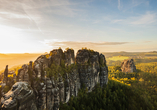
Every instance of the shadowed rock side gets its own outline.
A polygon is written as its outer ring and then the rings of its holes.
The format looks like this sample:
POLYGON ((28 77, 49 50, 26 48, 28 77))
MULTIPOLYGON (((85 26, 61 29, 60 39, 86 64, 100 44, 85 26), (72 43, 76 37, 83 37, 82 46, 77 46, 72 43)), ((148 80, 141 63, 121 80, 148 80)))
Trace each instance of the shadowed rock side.
POLYGON ((136 72, 136 67, 134 63, 133 59, 126 59, 128 60, 124 60, 121 65, 121 68, 122 72, 129 73, 136 72))
MULTIPOLYGON (((45 109, 50 110, 58 110, 59 108, 59 104, 62 103, 68 103, 69 100, 71 96, 75 96, 76 97, 80 88, 87 88, 90 93, 94 88, 96 84, 100 83, 101 88, 102 87, 107 84, 108 80, 108 68, 106 64, 105 56, 95 51, 91 50, 83 49, 78 51, 75 59, 74 50, 70 49, 67 50, 63 52, 62 49, 55 49, 50 52, 50 54, 44 55, 39 56, 34 62, 30 61, 29 64, 24 64, 18 71, 17 77, 12 79, 17 81, 16 82, 12 87, 10 91, 3 95, 1 99, 1 109, 10 110, 41 110, 45 109)), ((7 74, 7 68, 4 73, 7 74)), ((7 76, 5 76, 5 80, 7 80, 7 76)), ((6 81, 3 82, 6 83, 6 81)))

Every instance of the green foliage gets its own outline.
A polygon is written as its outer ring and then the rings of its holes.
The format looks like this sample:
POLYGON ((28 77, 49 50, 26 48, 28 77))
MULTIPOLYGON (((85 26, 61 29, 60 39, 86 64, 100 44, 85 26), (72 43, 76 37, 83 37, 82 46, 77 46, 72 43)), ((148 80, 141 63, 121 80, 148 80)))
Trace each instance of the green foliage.
POLYGON ((110 66, 117 66, 121 65, 122 61, 117 60, 119 61, 115 61, 109 60, 107 58, 107 65, 110 66))
POLYGON ((94 50, 90 49, 87 50, 91 53, 94 53, 94 50))
POLYGON ((5 86, 3 90, 4 93, 7 93, 10 89, 12 87, 6 86, 5 86))
POLYGON ((110 73, 121 71, 121 66, 110 66, 108 67, 109 71, 110 72, 112 72, 110 73))
POLYGON ((136 68, 144 72, 155 73, 157 73, 157 62, 154 62, 150 63, 141 63, 136 65, 136 68))
POLYGON ((120 55, 118 56, 109 57, 108 59, 114 61, 118 61, 118 60, 122 61, 126 59, 129 59, 129 57, 120 55))
POLYGON ((146 57, 143 59, 137 58, 133 60, 137 63, 135 64, 146 63, 157 62, 157 58, 156 57, 154 58, 150 58, 146 57))
POLYGON ((109 66, 116 66, 121 65, 122 60, 131 58, 134 59, 135 64, 146 63, 148 63, 157 62, 157 53, 155 52, 115 52, 111 53, 103 53, 106 57, 108 67, 109 66))
POLYGON ((60 46, 59 49, 62 49, 60 46))
POLYGON ((150 105, 149 110, 151 106, 152 107, 151 110, 155 109, 156 107, 157 109, 157 102, 156 104, 157 100, 157 73, 154 71, 156 73, 150 73, 147 71, 152 71, 154 70, 153 66, 155 67, 155 64, 142 64, 137 67, 138 68, 139 68, 138 72, 130 73, 126 73, 128 74, 118 71, 114 71, 114 73, 111 69, 110 71, 111 67, 109 67, 109 79, 119 82, 126 85, 130 85, 132 89, 138 91, 139 95, 139 97, 142 97, 146 103, 147 103, 149 107, 150 105), (139 69, 141 68, 142 70, 139 69))
POLYGON ((77 65, 76 64, 72 64, 68 66, 65 66, 65 64, 64 60, 61 60, 61 64, 59 65, 57 65, 53 63, 50 68, 46 68, 47 77, 51 77, 49 78, 54 77, 56 81, 58 77, 58 74, 60 73, 64 80, 64 77, 66 73, 70 73, 75 69, 77 69, 77 65))
POLYGON ((49 58, 51 56, 48 54, 47 53, 46 58, 49 58))
POLYGON ((141 108, 145 110, 145 109, 149 108, 149 109, 153 110, 153 108, 151 104, 146 102, 146 101, 144 98, 140 97, 140 95, 137 90, 133 90, 131 87, 120 83, 112 80, 109 80, 108 84, 105 89, 104 87, 103 89, 98 85, 96 86, 94 91, 90 93, 86 93, 86 90, 84 89, 79 90, 78 96, 76 97, 72 97, 68 103, 66 104, 61 104, 60 109, 61 110, 140 110, 141 108))
POLYGON ((56 55, 58 53, 55 51, 51 52, 50 51, 50 56, 56 55))
POLYGON ((105 66, 103 62, 103 58, 101 58, 100 61, 100 66, 103 67, 105 66))
POLYGON ((87 47, 82 47, 82 50, 85 50, 83 49, 88 50, 87 47))
POLYGON ((66 50, 66 51, 70 49, 68 46, 65 50, 66 50))
MULTIPOLYGON (((77 97, 72 97, 68 103, 66 104, 61 104, 60 109, 61 110, 156 110, 157 106, 157 75, 156 73, 152 73, 144 72, 140 70, 138 70, 138 72, 131 73, 127 73, 127 74, 120 71, 120 66, 111 66, 113 67, 109 67, 109 80, 108 84, 105 88, 101 89, 99 85, 96 86, 94 91, 90 93, 87 93, 86 89, 80 89, 77 97)), ((152 68, 148 67, 148 68, 153 69, 156 67, 152 68)))

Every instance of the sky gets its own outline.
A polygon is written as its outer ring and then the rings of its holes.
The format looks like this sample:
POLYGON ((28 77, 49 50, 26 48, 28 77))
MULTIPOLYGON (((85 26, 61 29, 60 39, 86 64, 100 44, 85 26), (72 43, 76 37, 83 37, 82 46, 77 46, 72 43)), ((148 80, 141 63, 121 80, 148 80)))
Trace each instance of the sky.
POLYGON ((63 50, 67 47, 75 49, 76 52, 80 48, 85 47, 98 51, 103 52, 117 52, 121 51, 134 52, 157 51, 157 0, 0 0, 0 53, 39 53, 48 52, 54 49, 61 47, 63 50))

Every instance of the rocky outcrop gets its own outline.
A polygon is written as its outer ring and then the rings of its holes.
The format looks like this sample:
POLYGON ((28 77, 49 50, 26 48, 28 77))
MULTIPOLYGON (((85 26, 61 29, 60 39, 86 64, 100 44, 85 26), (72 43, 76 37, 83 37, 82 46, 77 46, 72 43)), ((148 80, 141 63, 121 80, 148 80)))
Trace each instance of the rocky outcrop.
POLYGON ((64 52, 65 65, 67 66, 75 63, 75 61, 74 50, 73 49, 69 49, 65 51, 64 52))
POLYGON ((90 92, 94 89, 95 85, 100 83, 101 88, 102 87, 107 84, 108 80, 108 68, 106 64, 105 56, 96 51, 84 49, 78 51, 75 59, 74 50, 72 49, 67 49, 67 50, 63 52, 62 49, 55 49, 50 52, 50 54, 42 55, 37 58, 34 62, 30 61, 29 64, 24 64, 18 71, 17 77, 16 79, 17 83, 15 83, 10 91, 3 96, 1 100, 2 101, 1 106, 4 109, 8 110, 11 108, 17 108, 20 110, 29 110, 27 109, 34 110, 41 110, 45 109, 52 110, 58 110, 59 108, 59 104, 62 103, 68 103, 69 99, 73 96, 76 97, 80 88, 82 88, 87 89, 89 93, 90 92), (32 97, 32 99, 28 98, 25 98, 25 95, 20 95, 20 99, 18 101, 18 95, 21 91, 25 91, 25 93, 29 93, 28 97, 32 97), (20 102, 19 102, 22 98, 24 100, 20 102), (8 94, 13 94, 11 95, 6 95, 8 94))
POLYGON ((3 82, 7 84, 6 85, 8 84, 8 66, 7 64, 4 72, 4 77, 3 82))
POLYGON ((15 83, 12 87, 10 91, 9 91, 4 95, 3 96, 1 99, 1 109, 12 110, 37 110, 35 102, 35 97, 33 91, 33 90, 27 82, 19 82, 15 83))
POLYGON ((92 91, 96 84, 99 83, 100 83, 102 87, 103 86, 107 83, 108 70, 106 64, 105 56, 101 54, 99 56, 99 53, 92 50, 82 49, 84 50, 79 50, 77 53, 76 59, 76 63, 79 65, 78 69, 80 78, 81 86, 87 88, 89 92, 92 91), (100 77, 100 75, 104 77, 106 78, 104 78, 100 77), (101 83, 100 81, 101 78, 101 83))
POLYGON ((51 65, 53 63, 57 65, 60 65, 62 60, 64 59, 64 55, 62 49, 55 49, 50 52, 51 65))
POLYGON ((136 72, 136 67, 134 63, 134 60, 132 59, 126 59, 128 60, 124 60, 121 65, 121 68, 122 72, 129 73, 136 72))
POLYGON ((44 80, 41 78, 44 78, 44 69, 48 68, 50 64, 50 60, 48 59, 47 58, 45 55, 42 55, 38 57, 34 62, 34 63, 33 67, 36 75, 39 80, 44 80))

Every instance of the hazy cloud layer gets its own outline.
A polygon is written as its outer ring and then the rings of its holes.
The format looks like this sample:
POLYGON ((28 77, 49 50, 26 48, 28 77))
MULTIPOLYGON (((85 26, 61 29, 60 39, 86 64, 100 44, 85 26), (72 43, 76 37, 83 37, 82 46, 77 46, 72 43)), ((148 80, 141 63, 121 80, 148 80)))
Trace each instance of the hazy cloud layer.
POLYGON ((143 41, 143 43, 149 43, 153 41, 151 41, 143 41))
POLYGON ((147 11, 146 13, 138 16, 130 17, 129 17, 125 19, 111 19, 111 22, 114 23, 122 24, 129 25, 137 26, 138 25, 145 25, 143 26, 147 25, 151 25, 155 23, 156 25, 157 23, 157 13, 153 12, 154 13, 147 11))
POLYGON ((118 45, 127 44, 131 42, 82 42, 68 41, 64 41, 62 42, 47 42, 47 44, 55 48, 62 47, 63 49, 68 48, 66 47, 72 48, 76 50, 81 49, 79 48, 86 47, 92 49, 98 50, 102 50, 100 49, 106 46, 112 45, 115 46, 113 45, 118 45))

